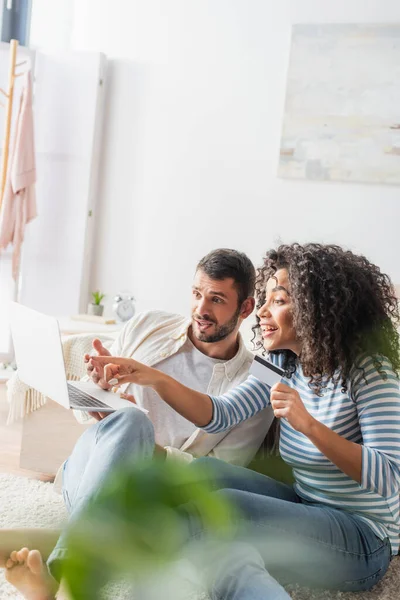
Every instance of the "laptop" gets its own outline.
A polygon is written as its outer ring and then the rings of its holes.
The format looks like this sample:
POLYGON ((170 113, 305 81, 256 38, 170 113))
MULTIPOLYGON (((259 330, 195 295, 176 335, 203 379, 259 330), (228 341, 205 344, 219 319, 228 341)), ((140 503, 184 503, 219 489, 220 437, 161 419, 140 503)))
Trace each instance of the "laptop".
POLYGON ((19 377, 21 381, 45 395, 67 409, 95 412, 111 412, 128 406, 135 407, 143 412, 149 412, 124 399, 120 398, 119 393, 103 390, 92 381, 67 381, 59 325, 57 319, 38 312, 15 302, 11 302, 10 319, 11 331, 19 377))

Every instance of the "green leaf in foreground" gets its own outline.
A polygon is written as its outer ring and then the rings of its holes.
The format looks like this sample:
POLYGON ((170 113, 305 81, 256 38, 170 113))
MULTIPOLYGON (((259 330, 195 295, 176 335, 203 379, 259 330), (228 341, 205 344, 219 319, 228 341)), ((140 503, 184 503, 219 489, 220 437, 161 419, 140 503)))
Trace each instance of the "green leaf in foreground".
POLYGON ((188 510, 192 516, 191 525, 207 536, 226 540, 232 535, 235 516, 233 509, 219 494, 213 493, 210 474, 203 467, 194 469, 170 461, 153 460, 140 464, 127 463, 110 477, 97 495, 79 516, 70 524, 68 534, 68 557, 63 565, 63 576, 74 600, 98 600, 100 590, 108 580, 127 575, 139 580, 177 560, 189 539, 188 510))

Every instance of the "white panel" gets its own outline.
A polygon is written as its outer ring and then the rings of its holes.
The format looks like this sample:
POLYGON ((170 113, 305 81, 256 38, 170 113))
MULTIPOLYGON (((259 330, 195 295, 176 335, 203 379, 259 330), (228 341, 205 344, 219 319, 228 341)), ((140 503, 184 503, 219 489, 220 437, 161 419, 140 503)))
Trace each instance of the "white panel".
POLYGON ((100 53, 72 53, 57 55, 38 52, 36 64, 35 115, 38 182, 37 187, 38 218, 29 225, 23 253, 21 302, 37 310, 50 314, 70 314, 82 311, 87 301, 88 290, 87 269, 90 260, 91 238, 91 220, 88 211, 93 211, 97 176, 97 144, 101 126, 102 98, 105 58, 100 53))

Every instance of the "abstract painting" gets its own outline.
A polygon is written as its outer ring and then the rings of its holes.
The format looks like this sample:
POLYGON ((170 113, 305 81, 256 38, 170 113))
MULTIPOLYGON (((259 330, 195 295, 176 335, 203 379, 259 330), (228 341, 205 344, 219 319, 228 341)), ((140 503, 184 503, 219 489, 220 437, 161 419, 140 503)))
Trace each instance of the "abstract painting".
POLYGON ((335 24, 331 25, 297 25, 293 27, 279 165, 279 177, 326 181, 347 181, 390 184, 400 184, 400 25, 364 25, 335 24))

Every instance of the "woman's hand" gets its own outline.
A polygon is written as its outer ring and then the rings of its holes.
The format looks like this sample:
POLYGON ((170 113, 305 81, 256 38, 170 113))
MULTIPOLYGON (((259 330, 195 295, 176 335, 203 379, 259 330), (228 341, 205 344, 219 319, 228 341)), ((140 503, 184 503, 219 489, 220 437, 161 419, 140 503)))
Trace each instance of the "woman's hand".
POLYGON ((298 392, 285 384, 281 383, 276 383, 271 389, 270 400, 276 418, 285 418, 295 430, 300 432, 307 436, 310 434, 315 420, 310 414, 305 407, 298 392))
POLYGON ((150 387, 156 384, 160 372, 154 369, 136 361, 134 359, 109 356, 92 356, 89 362, 95 369, 104 369, 104 380, 112 386, 119 386, 128 383, 134 383, 146 387, 150 387))

